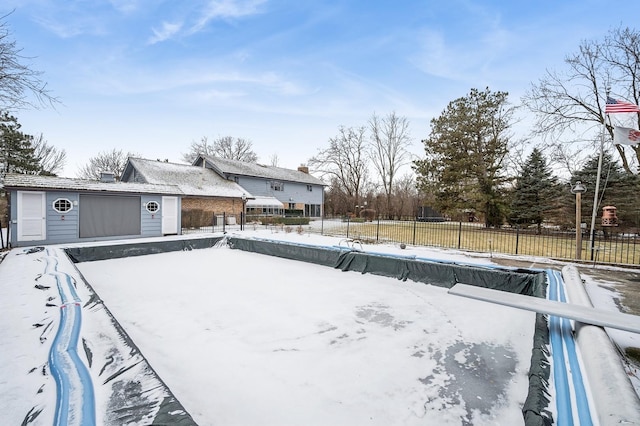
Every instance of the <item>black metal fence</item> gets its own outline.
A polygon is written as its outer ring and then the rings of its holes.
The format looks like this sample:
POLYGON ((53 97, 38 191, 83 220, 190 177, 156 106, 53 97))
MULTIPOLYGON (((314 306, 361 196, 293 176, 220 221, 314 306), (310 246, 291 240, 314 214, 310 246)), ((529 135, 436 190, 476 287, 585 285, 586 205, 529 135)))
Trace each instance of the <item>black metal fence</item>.
POLYGON ((243 213, 237 214, 230 214, 226 212, 213 212, 198 210, 183 210, 181 216, 181 228, 182 234, 221 232, 225 232, 229 230, 243 230, 243 225, 246 221, 243 213))
MULTIPOLYGON (((640 265, 640 235, 615 228, 605 231, 597 229, 591 239, 587 232, 581 233, 579 245, 575 231, 549 228, 517 227, 488 228, 478 222, 427 222, 415 220, 396 221, 379 218, 372 221, 365 221, 360 218, 348 218, 328 219, 324 218, 312 221, 309 225, 287 225, 256 221, 245 222, 246 229, 272 228, 276 230, 281 227, 284 232, 307 232, 356 240, 365 243, 403 243, 416 246, 426 246, 486 253, 497 253, 513 255, 543 257, 552 259, 623 265, 640 265), (580 246, 580 257, 576 255, 580 246)), ((183 226, 182 234, 242 230, 242 218, 229 225, 226 214, 221 214, 205 226, 183 226)))
POLYGON ((529 228, 513 227, 489 228, 475 222, 443 222, 391 221, 379 219, 369 222, 358 219, 345 218, 341 219, 324 220, 319 224, 314 225, 315 231, 327 235, 355 239, 365 242, 387 242, 465 250, 478 252, 536 256, 565 260, 577 260, 590 262, 629 265, 640 265, 640 237, 637 233, 629 234, 615 228, 605 231, 597 229, 591 239, 587 231, 581 234, 579 243, 575 231, 533 227, 529 228), (576 257, 580 246, 580 258, 576 257))

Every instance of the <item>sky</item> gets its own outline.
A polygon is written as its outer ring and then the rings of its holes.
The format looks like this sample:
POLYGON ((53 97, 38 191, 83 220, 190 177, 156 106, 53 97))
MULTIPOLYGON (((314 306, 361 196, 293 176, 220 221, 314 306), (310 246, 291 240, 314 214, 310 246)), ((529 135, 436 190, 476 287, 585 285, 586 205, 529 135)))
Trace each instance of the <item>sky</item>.
MULTIPOLYGON (((43 136, 52 145, 67 152, 67 163, 61 176, 72 177, 97 153, 116 148, 142 157, 180 162, 192 142, 226 136, 250 139, 261 163, 270 164, 276 155, 280 167, 295 169, 328 145, 328 139, 336 135, 340 126, 364 126, 374 113, 383 116, 393 112, 409 119, 413 155, 422 156, 424 150, 420 141, 429 135, 430 120, 440 115, 450 101, 468 94, 472 88, 506 91, 512 104, 518 104, 522 94, 548 70, 562 70, 565 56, 576 51, 582 40, 602 40, 608 31, 621 25, 632 27, 640 14, 640 2, 592 0, 542 1, 407 0, 400 2, 368 1, 195 0, 187 1, 136 0, 3 0, 0 10, 28 66, 40 72, 58 106, 17 111, 16 115, 26 133, 43 136)), ((528 133, 531 117, 525 116, 515 131, 523 137, 528 133)))

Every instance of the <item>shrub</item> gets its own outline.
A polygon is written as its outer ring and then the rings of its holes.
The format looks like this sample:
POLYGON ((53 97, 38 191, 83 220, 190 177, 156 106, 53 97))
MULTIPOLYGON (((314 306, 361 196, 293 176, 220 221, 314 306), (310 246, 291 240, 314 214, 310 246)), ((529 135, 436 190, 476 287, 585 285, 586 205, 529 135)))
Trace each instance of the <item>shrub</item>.
POLYGON ((261 217, 260 219, 261 223, 266 225, 269 224, 294 225, 308 225, 310 221, 309 217, 261 217))
POLYGON ((300 209, 285 209, 284 211, 285 217, 303 217, 304 215, 304 211, 300 209))

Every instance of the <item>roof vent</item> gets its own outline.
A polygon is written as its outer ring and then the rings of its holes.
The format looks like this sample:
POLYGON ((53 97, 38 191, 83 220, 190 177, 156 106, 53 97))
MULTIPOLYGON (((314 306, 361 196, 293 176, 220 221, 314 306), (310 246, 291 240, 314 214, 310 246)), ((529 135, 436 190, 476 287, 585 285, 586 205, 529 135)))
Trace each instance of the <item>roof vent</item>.
POLYGON ((115 176, 113 172, 100 172, 100 182, 111 183, 115 182, 115 176))

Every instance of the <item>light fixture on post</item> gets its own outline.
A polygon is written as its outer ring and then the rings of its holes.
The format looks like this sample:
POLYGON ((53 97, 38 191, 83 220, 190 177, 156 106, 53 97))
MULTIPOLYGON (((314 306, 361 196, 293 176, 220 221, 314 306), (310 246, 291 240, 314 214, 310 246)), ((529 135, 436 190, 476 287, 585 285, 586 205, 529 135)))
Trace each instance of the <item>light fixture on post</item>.
POLYGON ((576 259, 579 260, 581 259, 582 242, 581 215, 581 194, 586 192, 586 186, 581 183, 581 181, 577 181, 573 187, 572 186, 571 191, 576 197, 576 259))

